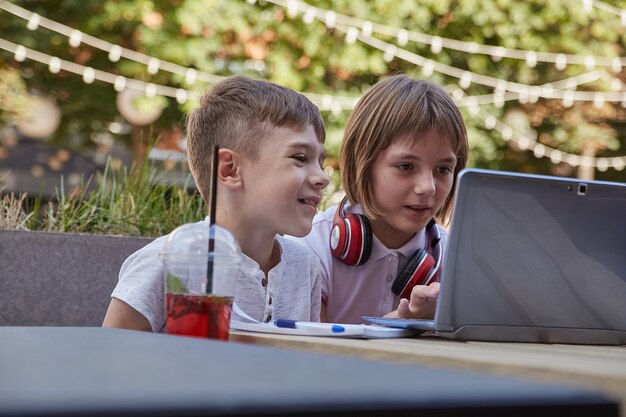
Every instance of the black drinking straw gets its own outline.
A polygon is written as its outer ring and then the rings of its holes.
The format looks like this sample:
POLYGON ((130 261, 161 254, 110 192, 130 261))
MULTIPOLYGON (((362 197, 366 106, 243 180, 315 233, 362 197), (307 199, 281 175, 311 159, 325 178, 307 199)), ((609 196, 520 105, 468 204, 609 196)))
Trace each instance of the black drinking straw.
POLYGON ((219 145, 214 145, 213 154, 212 167, 211 190, 209 213, 210 220, 208 248, 207 277, 206 292, 208 294, 212 293, 213 283, 213 270, 215 243, 215 234, 216 206, 217 193, 218 157, 219 145))

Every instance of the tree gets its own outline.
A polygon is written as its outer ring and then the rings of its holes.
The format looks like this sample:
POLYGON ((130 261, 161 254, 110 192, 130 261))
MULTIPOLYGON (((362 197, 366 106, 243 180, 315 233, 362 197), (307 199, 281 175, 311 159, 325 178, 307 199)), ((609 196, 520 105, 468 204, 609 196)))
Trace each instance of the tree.
MULTIPOLYGON (((237 73, 270 80, 300 91, 344 97, 358 97, 379 78, 400 71, 419 78, 427 77, 444 85, 458 84, 460 80, 419 66, 388 50, 380 50, 358 40, 346 42, 346 26, 312 19, 301 2, 295 11, 290 2, 195 0, 105 0, 86 2, 76 0, 32 2, 22 0, 15 3, 41 15, 111 43, 195 70, 225 76, 237 73)), ((538 52, 617 57, 623 54, 626 31, 618 16, 596 9, 588 10, 579 3, 554 0, 518 2, 511 0, 435 0, 415 2, 408 0, 321 0, 314 3, 317 8, 360 19, 357 27, 363 34, 364 22, 381 23, 388 27, 468 42, 538 52)), ((533 152, 520 149, 520 142, 503 140, 503 134, 484 126, 486 114, 504 122, 519 109, 530 141, 565 153, 606 157, 626 155, 625 111, 618 102, 577 102, 570 106, 562 100, 536 99, 530 89, 530 96, 504 102, 502 107, 491 105, 463 107, 470 137, 470 165, 494 169, 574 176, 577 172, 567 164, 533 156, 533 152)), ((86 86, 80 77, 65 73, 51 74, 45 65, 29 61, 15 62, 8 53, 0 53, 3 63, 19 71, 29 88, 42 90, 55 97, 62 107, 64 121, 54 140, 80 137, 83 147, 97 131, 111 134, 106 128, 118 117, 115 105, 116 92, 111 86, 96 82, 86 86)), ((372 33, 378 39, 397 48, 464 71, 528 85, 538 86, 589 72, 585 65, 571 64, 562 69, 542 60, 504 58, 438 47, 437 42, 399 44, 396 36, 372 33)), ((43 28, 32 31, 25 29, 26 21, 3 11, 0 26, 2 38, 83 65, 150 82, 200 92, 208 86, 205 82, 186 83, 184 75, 171 74, 161 68, 153 76, 146 71, 146 65, 124 59, 112 63, 105 52, 86 45, 71 48, 66 37, 43 28)), ((328 129, 329 164, 336 167, 336 155, 349 111, 324 111, 328 129)), ((624 72, 606 68, 598 80, 576 87, 580 91, 608 91, 626 79, 624 72)), ((181 104, 170 98, 165 112, 155 125, 157 131, 178 123, 193 101, 181 104)), ((463 90, 466 96, 493 94, 494 89, 473 81, 463 90)), ((596 171, 596 179, 626 181, 626 170, 596 171)), ((130 140, 119 135, 118 140, 130 140)))

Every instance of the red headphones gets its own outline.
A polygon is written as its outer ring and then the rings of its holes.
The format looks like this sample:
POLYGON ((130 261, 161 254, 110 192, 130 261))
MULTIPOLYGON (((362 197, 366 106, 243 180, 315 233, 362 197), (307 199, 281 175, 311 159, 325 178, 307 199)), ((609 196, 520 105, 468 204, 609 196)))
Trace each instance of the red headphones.
MULTIPOLYGON (((372 251, 372 233, 369 221, 365 215, 353 213, 346 214, 345 209, 346 198, 344 198, 335 212, 332 229, 330 235, 330 246, 332 254, 345 264, 352 266, 358 266, 366 263, 372 251)), ((426 227, 428 246, 433 254, 431 255, 424 249, 418 249, 410 258, 407 264, 393 282, 391 292, 403 298, 409 298, 414 285, 427 285, 431 282, 438 280, 442 254, 439 230, 433 218, 426 227)))

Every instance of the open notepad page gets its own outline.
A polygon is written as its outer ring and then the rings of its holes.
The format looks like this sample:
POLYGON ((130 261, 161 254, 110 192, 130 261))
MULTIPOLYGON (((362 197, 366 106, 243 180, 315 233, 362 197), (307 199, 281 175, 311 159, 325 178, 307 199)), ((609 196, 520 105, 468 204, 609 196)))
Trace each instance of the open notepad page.
POLYGON ((295 328, 283 327, 276 326, 274 323, 263 323, 256 320, 251 317, 244 312, 234 302, 233 307, 233 311, 244 320, 231 320, 230 325, 231 330, 237 330, 266 333, 296 335, 348 338, 397 338, 418 336, 419 332, 414 330, 393 328, 381 326, 361 324, 343 324, 329 323, 307 322, 296 322, 295 328), (345 330, 338 332, 333 330, 333 326, 339 326, 345 330))

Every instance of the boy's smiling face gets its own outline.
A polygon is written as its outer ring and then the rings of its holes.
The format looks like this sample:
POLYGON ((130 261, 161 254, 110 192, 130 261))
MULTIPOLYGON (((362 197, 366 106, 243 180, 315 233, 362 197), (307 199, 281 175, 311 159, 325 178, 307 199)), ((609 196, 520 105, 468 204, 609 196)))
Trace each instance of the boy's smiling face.
POLYGON ((240 209, 247 214, 243 216, 257 228, 272 234, 287 234, 299 237, 304 236, 310 232, 313 218, 321 199, 323 189, 329 184, 329 178, 322 169, 325 156, 322 144, 318 141, 312 126, 308 126, 304 131, 299 132, 286 127, 275 128, 269 136, 264 139, 254 160, 244 158, 241 165, 244 182, 245 204, 240 209))

